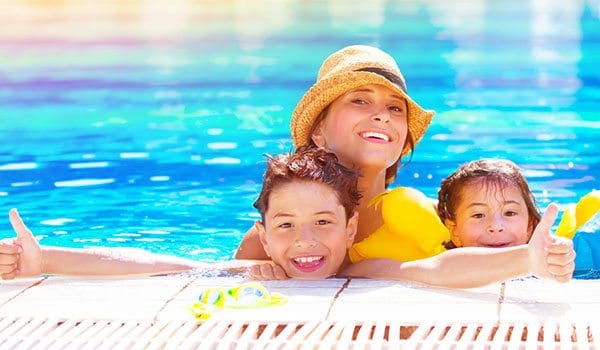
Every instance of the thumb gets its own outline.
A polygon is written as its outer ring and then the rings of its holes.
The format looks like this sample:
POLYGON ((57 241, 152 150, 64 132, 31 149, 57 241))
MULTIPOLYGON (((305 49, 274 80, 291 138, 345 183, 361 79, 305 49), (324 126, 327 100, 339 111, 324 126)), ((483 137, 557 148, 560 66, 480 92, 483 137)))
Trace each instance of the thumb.
POLYGON ((550 232, 553 225, 557 217, 558 213, 558 206, 554 203, 550 203, 546 209, 540 221, 536 227, 534 231, 533 235, 541 235, 546 240, 551 240, 550 232))
POLYGON ((9 219, 12 226, 17 236, 17 241, 21 242, 23 241, 34 240, 33 234, 27 227, 24 223, 19 214, 16 208, 14 208, 9 211, 9 219))

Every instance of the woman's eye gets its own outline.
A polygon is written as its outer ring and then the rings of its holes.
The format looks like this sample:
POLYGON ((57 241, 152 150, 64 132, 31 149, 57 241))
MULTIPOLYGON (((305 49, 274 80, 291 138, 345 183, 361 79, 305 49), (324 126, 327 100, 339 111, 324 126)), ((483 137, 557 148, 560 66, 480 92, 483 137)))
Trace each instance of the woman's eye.
POLYGON ((390 111, 391 111, 395 113, 401 113, 403 111, 402 107, 398 106, 392 106, 388 107, 390 111))
POLYGON ((367 103, 364 99, 356 98, 351 101, 355 104, 362 105, 363 105, 367 103))

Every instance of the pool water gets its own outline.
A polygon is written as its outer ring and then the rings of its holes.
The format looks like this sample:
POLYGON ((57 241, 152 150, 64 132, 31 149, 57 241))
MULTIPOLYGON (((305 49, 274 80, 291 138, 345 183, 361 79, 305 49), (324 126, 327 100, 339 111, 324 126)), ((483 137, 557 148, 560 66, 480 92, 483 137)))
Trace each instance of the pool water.
MULTIPOLYGON (((441 180, 461 163, 481 157, 506 157, 522 166, 541 207, 554 200, 562 209, 593 189, 600 189, 599 175, 600 85, 600 4, 596 1, 517 1, 491 2, 470 0, 458 2, 426 1, 389 2, 305 1, 172 1, 167 8, 155 2, 87 2, 73 1, 12 2, 0 12, 0 211, 16 207, 43 244, 74 247, 129 246, 210 262, 230 259, 244 233, 258 217, 252 205, 258 194, 266 155, 292 150, 288 122, 295 104, 315 79, 320 63, 333 51, 350 44, 376 45, 394 56, 405 75, 410 95, 426 108, 438 111, 433 123, 394 185, 414 186, 434 198, 441 180)), ((600 257, 599 222, 598 216, 576 236, 578 277, 599 278, 600 257)), ((13 236, 8 220, 1 220, 0 238, 13 236)))

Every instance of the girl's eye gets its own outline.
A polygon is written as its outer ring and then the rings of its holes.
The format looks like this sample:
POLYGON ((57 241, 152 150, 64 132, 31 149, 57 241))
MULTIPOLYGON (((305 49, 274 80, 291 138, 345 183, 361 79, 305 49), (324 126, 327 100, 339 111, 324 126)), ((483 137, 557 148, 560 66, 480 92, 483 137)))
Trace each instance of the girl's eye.
POLYGON ((323 219, 319 220, 317 220, 316 224, 319 225, 326 225, 330 223, 330 221, 323 219))
POLYGON ((479 219, 484 217, 484 214, 480 213, 475 213, 470 216, 473 218, 479 219))
POLYGON ((514 211, 509 211, 505 212, 505 215, 508 216, 514 216, 518 215, 518 213, 514 211))

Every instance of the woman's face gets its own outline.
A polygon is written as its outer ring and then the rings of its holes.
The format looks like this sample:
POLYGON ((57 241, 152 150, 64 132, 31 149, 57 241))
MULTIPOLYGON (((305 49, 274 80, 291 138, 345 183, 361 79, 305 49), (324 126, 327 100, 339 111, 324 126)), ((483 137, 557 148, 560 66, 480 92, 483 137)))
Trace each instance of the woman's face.
POLYGON ((396 162, 400 157, 407 135, 407 104, 404 98, 388 88, 378 85, 364 85, 348 92, 337 99, 329 106, 328 113, 313 133, 312 138, 316 145, 326 148, 335 153, 342 163, 347 166, 357 166, 364 172, 373 169, 377 171, 385 170, 396 162))

